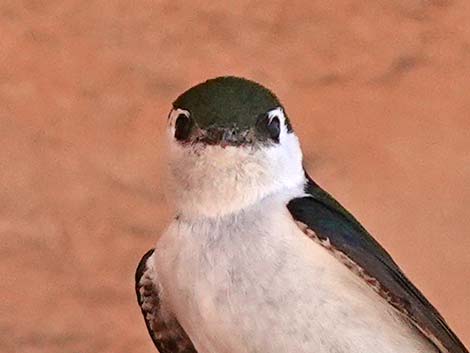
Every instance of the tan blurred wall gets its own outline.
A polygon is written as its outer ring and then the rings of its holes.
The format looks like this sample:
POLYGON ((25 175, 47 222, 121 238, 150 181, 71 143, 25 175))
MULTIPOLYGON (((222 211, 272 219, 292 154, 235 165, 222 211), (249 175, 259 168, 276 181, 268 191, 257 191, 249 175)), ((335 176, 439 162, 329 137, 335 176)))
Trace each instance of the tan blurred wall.
POLYGON ((133 297, 133 273, 140 256, 153 244, 169 216, 160 185, 159 147, 166 116, 173 98, 188 86, 215 75, 235 74, 253 78, 273 88, 283 100, 301 138, 308 168, 313 176, 351 210, 395 257, 410 277, 438 308, 465 342, 470 346, 470 1, 462 0, 241 1, 230 9, 229 3, 153 1, 1 0, 0 9, 0 352, 154 352, 133 297))

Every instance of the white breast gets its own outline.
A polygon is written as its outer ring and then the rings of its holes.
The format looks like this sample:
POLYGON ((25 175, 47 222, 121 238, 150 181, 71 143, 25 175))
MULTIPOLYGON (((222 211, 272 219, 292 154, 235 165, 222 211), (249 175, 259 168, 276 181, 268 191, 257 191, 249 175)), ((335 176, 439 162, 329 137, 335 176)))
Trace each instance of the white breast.
POLYGON ((188 222, 176 219, 158 242, 156 263, 164 293, 164 298, 190 337, 199 353, 277 353, 306 352, 325 353, 340 352, 357 353, 378 352, 387 353, 398 352, 403 353, 438 352, 428 341, 402 318, 380 297, 327 251, 304 235, 293 221, 285 206, 290 195, 278 194, 234 215, 217 219, 188 222))

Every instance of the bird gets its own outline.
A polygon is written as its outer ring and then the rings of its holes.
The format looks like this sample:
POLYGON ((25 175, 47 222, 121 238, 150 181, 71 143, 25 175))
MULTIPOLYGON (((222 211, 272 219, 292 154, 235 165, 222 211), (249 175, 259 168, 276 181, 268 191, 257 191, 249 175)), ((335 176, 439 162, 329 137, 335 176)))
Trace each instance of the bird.
POLYGON ((152 248, 141 259, 135 274, 137 300, 149 333, 160 353, 370 353, 469 353, 466 348, 434 307, 410 281, 386 251, 352 215, 310 177, 304 167, 300 143, 283 105, 273 92, 255 81, 235 76, 222 76, 207 80, 188 89, 174 101, 167 123, 167 182, 168 198, 175 210, 175 216, 152 248))

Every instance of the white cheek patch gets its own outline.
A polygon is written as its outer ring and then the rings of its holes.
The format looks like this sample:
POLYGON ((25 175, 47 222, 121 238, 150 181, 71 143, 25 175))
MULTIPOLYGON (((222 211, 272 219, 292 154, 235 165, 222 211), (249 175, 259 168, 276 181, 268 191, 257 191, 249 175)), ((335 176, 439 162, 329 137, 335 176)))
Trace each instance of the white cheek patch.
POLYGON ((285 115, 283 110, 282 107, 278 107, 268 112, 268 116, 271 121, 274 117, 278 117, 280 120, 280 121, 284 123, 285 121, 285 115))

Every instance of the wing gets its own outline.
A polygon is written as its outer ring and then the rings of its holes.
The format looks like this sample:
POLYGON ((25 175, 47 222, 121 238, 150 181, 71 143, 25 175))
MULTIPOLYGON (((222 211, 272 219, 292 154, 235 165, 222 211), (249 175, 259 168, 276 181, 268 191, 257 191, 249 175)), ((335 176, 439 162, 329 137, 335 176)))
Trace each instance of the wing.
POLYGON ((191 341, 174 316, 163 307, 161 297, 161 290, 158 282, 158 278, 153 263, 154 249, 150 249, 142 258, 137 268, 135 276, 136 286, 135 285, 138 302, 145 320, 148 331, 155 345, 160 353, 197 353, 191 341))
POLYGON ((448 326, 443 318, 421 293, 407 278, 390 256, 358 222, 355 218, 327 193, 307 176, 308 182, 305 189, 307 196, 291 200, 286 206, 294 219, 308 236, 325 247, 354 272, 365 280, 376 292, 382 296, 397 310, 406 317, 443 353, 468 353, 468 351, 448 326))

